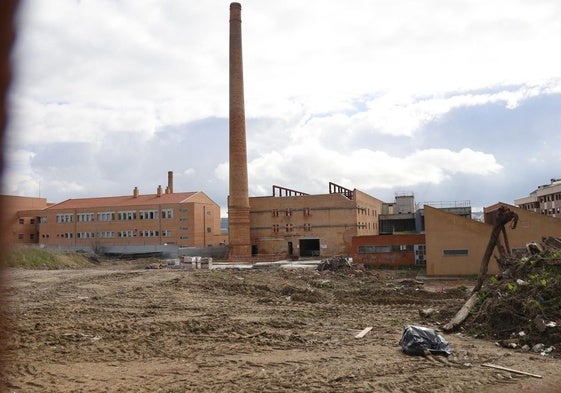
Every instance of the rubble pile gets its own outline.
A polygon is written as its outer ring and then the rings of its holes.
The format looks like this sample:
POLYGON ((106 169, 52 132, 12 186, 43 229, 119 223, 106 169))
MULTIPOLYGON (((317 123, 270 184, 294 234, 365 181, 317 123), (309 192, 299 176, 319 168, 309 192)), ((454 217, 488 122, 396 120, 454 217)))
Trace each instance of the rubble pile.
POLYGON ((503 256, 497 259, 503 271, 500 275, 489 277, 478 294, 477 300, 471 311, 464 328, 474 335, 495 339, 503 346, 511 348, 532 349, 537 352, 561 352, 561 240, 556 238, 548 238, 539 243, 532 243, 527 246, 527 251, 514 256, 503 256))
POLYGON ((348 257, 342 256, 335 256, 328 258, 324 259, 318 264, 317 269, 319 271, 323 271, 327 270, 332 271, 336 271, 346 269, 352 269, 352 264, 348 257))

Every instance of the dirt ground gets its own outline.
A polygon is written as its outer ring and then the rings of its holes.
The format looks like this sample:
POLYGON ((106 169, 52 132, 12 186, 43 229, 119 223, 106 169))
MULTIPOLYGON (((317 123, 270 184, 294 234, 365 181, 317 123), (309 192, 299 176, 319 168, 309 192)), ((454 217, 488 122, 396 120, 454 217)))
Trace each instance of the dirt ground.
POLYGON ((7 292, 11 303, 8 316, 14 325, 5 354, 6 364, 1 374, 0 386, 9 392, 394 392, 503 392, 519 390, 549 392, 561 391, 560 360, 534 353, 511 350, 496 346, 494 342, 476 339, 461 333, 443 334, 455 352, 448 359, 406 356, 398 344, 405 324, 437 328, 448 321, 464 302, 467 291, 456 282, 426 281, 424 285, 397 271, 373 271, 348 273, 318 272, 312 269, 192 270, 146 270, 139 266, 124 265, 75 270, 8 270, 7 292), (491 363, 544 376, 539 379, 483 367, 482 363, 491 363), (421 319, 418 309, 434 308, 440 312, 429 320, 421 319), (354 336, 369 325, 374 328, 359 340, 354 336))

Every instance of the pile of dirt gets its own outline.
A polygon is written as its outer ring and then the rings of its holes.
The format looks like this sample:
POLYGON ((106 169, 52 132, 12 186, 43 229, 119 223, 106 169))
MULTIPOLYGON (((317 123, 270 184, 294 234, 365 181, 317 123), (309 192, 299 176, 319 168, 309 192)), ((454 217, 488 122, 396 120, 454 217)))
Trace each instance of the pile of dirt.
POLYGON ((464 325, 467 331, 477 336, 498 340, 501 345, 511 348, 517 348, 560 356, 561 348, 561 240, 549 238, 540 243, 528 245, 526 252, 513 256, 498 258, 499 265, 504 269, 503 273, 489 278, 479 292, 477 301, 464 325))

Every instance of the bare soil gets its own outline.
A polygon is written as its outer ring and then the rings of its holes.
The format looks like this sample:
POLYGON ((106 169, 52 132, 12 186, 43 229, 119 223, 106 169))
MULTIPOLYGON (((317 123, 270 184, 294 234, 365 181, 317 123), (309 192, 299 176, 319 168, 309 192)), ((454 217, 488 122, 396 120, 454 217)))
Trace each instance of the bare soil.
POLYGON ((437 328, 448 321, 464 302, 468 291, 457 282, 431 280, 422 285, 399 271, 352 271, 343 273, 323 272, 307 269, 197 270, 146 270, 130 264, 71 270, 8 270, 7 292, 10 303, 8 314, 12 329, 4 354, 5 365, 0 376, 0 387, 9 392, 392 392, 502 392, 519 390, 550 392, 559 391, 561 360, 548 356, 498 347, 494 342, 476 339, 461 333, 443 334, 455 353, 447 358, 412 357, 402 353, 399 343, 404 325, 411 324, 437 328), (538 379, 483 367, 482 363, 491 363, 544 376, 538 379), (418 310, 429 308, 439 311, 428 320, 421 317, 418 310), (359 340, 354 336, 368 326, 374 328, 359 340))

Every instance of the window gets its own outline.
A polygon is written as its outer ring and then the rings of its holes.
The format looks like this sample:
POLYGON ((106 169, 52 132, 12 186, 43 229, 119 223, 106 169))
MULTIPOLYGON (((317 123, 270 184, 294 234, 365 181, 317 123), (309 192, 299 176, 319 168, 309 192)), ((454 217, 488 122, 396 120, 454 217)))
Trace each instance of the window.
POLYGON ((171 237, 171 231, 169 230, 165 230, 163 231, 162 232, 162 236, 165 237, 171 237))
POLYGON ((286 224, 286 232, 293 232, 294 228, 293 224, 286 224))
POLYGON ((30 234, 29 238, 31 239, 29 240, 34 240, 35 238, 35 234, 30 234))
POLYGON ((292 210, 290 208, 286 208, 285 213, 286 216, 288 217, 292 215, 292 210))
POLYGON ((304 226, 304 231, 311 231, 311 224, 309 223, 305 223, 304 226))
POLYGON ((47 218, 46 216, 42 216, 41 218, 40 216, 40 223, 43 224, 47 223, 47 218))
POLYGON ((19 224, 24 224, 24 220, 25 219, 21 218, 18 220, 19 224))
POLYGON ((140 210, 139 213, 139 219, 142 220, 154 220, 159 218, 158 210, 140 210))
POLYGON ((62 214, 57 214, 57 223, 69 223, 73 222, 73 214, 69 213, 60 213, 62 214))
POLYGON ((310 216, 311 214, 311 209, 309 208, 304 208, 303 211, 303 215, 306 216, 310 216))
POLYGON ((94 213, 78 213, 77 216, 78 222, 89 222, 94 221, 94 213))
POLYGON ((443 255, 446 256, 465 256, 469 255, 469 250, 465 249, 444 249, 443 251, 443 255))
POLYGON ((278 224, 274 224, 272 227, 272 229, 274 233, 278 233, 280 229, 280 226, 278 224))
POLYGON ((113 212, 101 212, 99 213, 98 214, 98 221, 114 221, 115 219, 115 213, 113 212))
POLYGON ((169 219, 173 218, 173 209, 169 208, 167 209, 162 209, 162 218, 165 219, 169 219))
POLYGON ((182 226, 184 227, 180 227, 180 230, 186 230, 184 231, 188 230, 188 227, 182 226))
POLYGON ((136 220, 136 211, 119 211, 118 214, 119 220, 126 220, 124 221, 132 220, 136 220))
POLYGON ((278 213, 278 209, 273 209, 272 212, 272 216, 274 217, 278 217, 279 211, 278 213))
POLYGON ((211 227, 207 227, 207 233, 211 233, 212 232, 212 228, 211 227))
POLYGON ((18 234, 18 240, 23 240, 24 238, 24 234, 18 234))
POLYGON ((35 219, 33 218, 30 219, 30 224, 35 224, 35 219))

